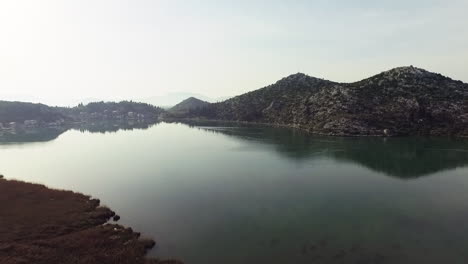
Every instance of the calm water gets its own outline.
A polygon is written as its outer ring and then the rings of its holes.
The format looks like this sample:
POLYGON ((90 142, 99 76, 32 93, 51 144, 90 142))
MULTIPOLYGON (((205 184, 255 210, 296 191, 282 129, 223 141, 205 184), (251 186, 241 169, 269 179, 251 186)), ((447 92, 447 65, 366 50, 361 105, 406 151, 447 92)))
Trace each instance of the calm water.
POLYGON ((189 125, 161 123, 153 126, 130 130, 120 130, 113 126, 88 128, 88 130, 49 131, 1 139, 0 147, 0 172, 7 177, 40 183, 56 188, 69 189, 93 195, 120 214, 122 223, 156 239, 160 245, 150 254, 161 257, 177 257, 189 263, 410 263, 468 263, 468 144, 466 140, 418 138, 340 138, 308 136, 296 131, 255 126, 238 127, 208 124, 189 125))

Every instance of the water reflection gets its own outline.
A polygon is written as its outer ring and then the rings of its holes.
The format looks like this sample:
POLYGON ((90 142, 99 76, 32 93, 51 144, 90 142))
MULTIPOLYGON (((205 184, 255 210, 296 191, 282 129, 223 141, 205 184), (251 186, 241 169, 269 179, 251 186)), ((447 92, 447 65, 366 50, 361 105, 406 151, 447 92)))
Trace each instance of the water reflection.
POLYGON ((35 128, 27 130, 20 131, 16 131, 6 132, 0 133, 0 145, 13 144, 23 144, 41 142, 46 142, 51 141, 55 139, 67 130, 66 128, 35 128))
POLYGON ((0 145, 13 144, 23 144, 52 141, 58 138, 62 134, 69 130, 77 130, 82 132, 99 133, 103 134, 108 133, 114 133, 119 131, 147 129, 158 124, 160 122, 142 122, 124 121, 120 122, 104 121, 99 121, 101 122, 86 123, 65 127, 43 127, 23 129, 12 131, 0 131, 0 145))
POLYGON ((78 130, 82 132, 99 133, 103 134, 108 133, 114 133, 123 130, 123 131, 134 130, 148 129, 158 124, 160 122, 135 122, 129 121, 121 122, 101 121, 103 122, 88 123, 73 127, 73 129, 78 130))
POLYGON ((273 147, 275 151, 284 157, 302 162, 308 162, 312 159, 328 157, 342 161, 356 163, 378 172, 384 173, 390 176, 406 179, 426 176, 440 171, 468 166, 468 139, 446 138, 410 137, 392 138, 370 137, 362 138, 312 136, 301 131, 282 128, 275 128, 264 126, 242 124, 234 126, 230 124, 217 124, 206 122, 191 122, 186 124, 192 127, 237 138, 238 139, 251 142, 253 148, 257 148, 261 145, 273 147))
MULTIPOLYGON (((325 158, 332 158, 340 161, 356 163, 375 171, 384 173, 390 176, 405 179, 415 178, 429 175, 440 171, 468 166, 468 139, 450 138, 409 137, 399 138, 383 138, 379 137, 353 138, 313 136, 298 130, 247 124, 237 124, 207 121, 201 122, 190 121, 181 123, 207 132, 226 135, 240 140, 249 142, 249 146, 253 149, 265 147, 271 148, 283 157, 299 162, 307 163, 314 159, 325 158)), ((45 142, 54 140, 69 129, 93 133, 112 133, 124 130, 147 129, 160 123, 158 122, 114 122, 105 121, 92 123, 81 124, 66 128, 38 128, 12 133, 0 133, 0 144, 14 144, 19 143, 24 144, 36 142, 45 142)))

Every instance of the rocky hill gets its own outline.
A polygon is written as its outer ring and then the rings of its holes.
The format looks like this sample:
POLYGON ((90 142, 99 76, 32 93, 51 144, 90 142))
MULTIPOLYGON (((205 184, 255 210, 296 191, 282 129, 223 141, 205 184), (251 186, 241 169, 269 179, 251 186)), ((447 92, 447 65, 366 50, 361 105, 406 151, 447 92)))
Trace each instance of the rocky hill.
POLYGON ((287 126, 301 129, 318 134, 356 136, 431 135, 445 135, 468 136, 468 84, 434 73, 410 66, 393 69, 355 83, 338 83, 308 76, 300 73, 289 76, 267 87, 238 96, 220 103, 210 104, 202 108, 192 110, 184 117, 222 120, 256 122, 287 126))
POLYGON ((185 114, 192 110, 196 110, 206 106, 210 104, 211 103, 196 98, 194 97, 190 97, 175 105, 174 107, 170 108, 168 112, 171 114, 175 115, 180 114, 185 114))

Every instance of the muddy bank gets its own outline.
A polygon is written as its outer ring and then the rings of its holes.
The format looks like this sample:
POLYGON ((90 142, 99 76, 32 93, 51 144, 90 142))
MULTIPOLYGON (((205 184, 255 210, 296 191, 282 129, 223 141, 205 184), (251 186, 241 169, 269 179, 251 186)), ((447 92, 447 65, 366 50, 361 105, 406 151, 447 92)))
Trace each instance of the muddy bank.
POLYGON ((100 206, 100 201, 85 195, 69 191, 53 190, 41 185, 27 183, 11 180, 5 180, 0 178, 0 264, 35 263, 39 264, 68 263, 105 264, 128 263, 136 264, 140 263, 149 264, 179 264, 180 262, 173 260, 162 260, 145 258, 146 252, 154 246, 155 242, 151 239, 141 238, 139 233, 135 232, 130 228, 126 228, 120 225, 107 223, 110 218, 114 217, 115 213, 108 208, 100 206))

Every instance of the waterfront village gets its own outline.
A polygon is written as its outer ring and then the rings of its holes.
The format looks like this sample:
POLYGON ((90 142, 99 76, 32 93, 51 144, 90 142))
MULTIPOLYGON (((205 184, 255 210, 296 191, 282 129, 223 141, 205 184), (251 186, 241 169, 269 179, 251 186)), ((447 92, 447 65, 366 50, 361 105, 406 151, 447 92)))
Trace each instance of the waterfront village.
POLYGON ((22 122, 16 122, 0 123, 0 136, 4 134, 15 134, 19 131, 24 131, 33 130, 39 128, 63 128, 69 126, 91 123, 100 121, 117 122, 134 122, 138 123, 142 122, 146 122, 146 120, 153 120, 158 117, 154 117, 134 112, 125 112, 104 110, 103 112, 92 112, 94 113, 81 112, 77 115, 73 115, 68 118, 60 118, 53 121, 47 122, 40 120, 26 120, 22 122))

